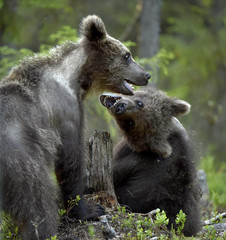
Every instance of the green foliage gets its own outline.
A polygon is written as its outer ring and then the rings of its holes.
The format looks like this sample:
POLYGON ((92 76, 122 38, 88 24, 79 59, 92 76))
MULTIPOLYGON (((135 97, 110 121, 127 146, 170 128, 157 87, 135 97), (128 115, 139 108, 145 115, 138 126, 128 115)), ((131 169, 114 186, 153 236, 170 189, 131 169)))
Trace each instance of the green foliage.
MULTIPOLYGON (((26 57, 31 56, 34 54, 32 50, 24 48, 18 50, 6 46, 2 46, 1 48, 0 46, 0 55, 2 55, 2 59, 0 59, 0 79, 7 75, 7 72, 14 66, 18 64, 20 60, 26 57)), ((75 41, 75 43, 78 39, 77 29, 73 29, 69 26, 63 26, 62 28, 55 33, 51 34, 48 38, 47 41, 48 43, 40 45, 40 53, 47 53, 48 50, 58 44, 61 44, 66 41, 75 41)))
MULTIPOLYGON (((158 72, 160 71, 163 75, 167 76, 168 74, 168 69, 170 62, 174 59, 174 55, 173 52, 171 52, 165 49, 166 48, 161 48, 158 52, 157 54, 150 58, 143 58, 135 57, 135 60, 141 65, 145 68, 150 69, 153 74, 151 75, 155 77, 155 78, 152 77, 151 81, 157 83, 158 81, 157 76, 158 78, 158 72)), ((123 42, 123 44, 130 49, 132 47, 136 46, 136 43, 131 41, 130 41, 123 42)))
MULTIPOLYGON (((0 212, 0 239, 3 240, 21 240, 20 235, 19 229, 17 225, 10 217, 10 216, 5 214, 4 212, 0 212)), ((66 210, 64 209, 60 209, 58 210, 60 217, 61 217, 66 214, 75 206, 79 204, 79 202, 81 199, 79 195, 77 195, 75 199, 70 199, 68 202, 68 206, 66 210)), ((57 235, 56 235, 46 240, 58 240, 57 235)), ((89 231, 90 234, 94 233, 95 235, 95 229, 90 228, 89 231)), ((34 226, 35 227, 36 227, 35 223, 34 226)))
POLYGON ((0 79, 6 75, 9 70, 10 69, 17 64, 18 64, 19 60, 23 59, 25 57, 30 56, 34 53, 30 50, 25 48, 18 50, 11 48, 10 48, 6 46, 2 46, 4 47, 0 47, 0 55, 2 55, 2 59, 0 59, 0 79))
POLYGON ((72 199, 72 197, 69 201, 68 199, 68 204, 66 209, 60 205, 60 208, 58 210, 59 215, 61 218, 65 216, 68 216, 68 214, 74 207, 78 205, 80 200, 81 200, 81 198, 78 194, 75 199, 72 199))
POLYGON ((61 208, 57 210, 59 211, 58 212, 60 216, 61 217, 66 214, 66 209, 61 208))
POLYGON ((50 42, 54 44, 54 43, 58 44, 62 44, 63 42, 71 40, 69 41, 72 41, 77 42, 79 38, 78 37, 77 30, 72 28, 69 26, 63 26, 62 29, 61 29, 54 34, 51 34, 49 38, 50 42))
POLYGON ((161 212, 160 213, 160 209, 159 208, 156 214, 156 222, 155 222, 158 227, 160 227, 162 225, 166 226, 169 222, 169 219, 168 219, 164 210, 161 212))
POLYGON ((175 221, 177 225, 177 233, 178 235, 182 235, 183 234, 182 232, 184 228, 186 219, 186 214, 181 210, 180 210, 176 217, 176 220, 175 221))
POLYGON ((168 75, 165 77, 161 72, 158 86, 163 89, 166 89, 169 94, 186 100, 192 104, 192 111, 186 119, 188 119, 190 128, 198 132, 199 140, 204 143, 205 150, 216 156, 215 161, 220 162, 224 162, 226 157, 224 145, 226 139, 226 135, 221 133, 226 131, 225 118, 226 120, 226 112, 222 110, 225 105, 225 97, 226 86, 225 82, 226 66, 226 19, 225 14, 226 10, 226 6, 225 2, 208 0, 204 0, 197 3, 184 2, 180 1, 172 5, 170 2, 165 2, 163 8, 162 20, 165 24, 165 28, 160 37, 161 46, 173 53, 174 58, 168 66, 168 75), (214 104, 209 105, 210 102, 214 104))
POLYGON ((206 238, 209 239, 219 239, 217 238, 216 237, 216 231, 213 226, 209 225, 211 226, 205 226, 204 228, 206 231, 206 238))
POLYGON ((178 226, 176 230, 172 228, 170 232, 167 227, 169 220, 166 215, 165 211, 161 211, 160 209, 155 210, 155 216, 146 214, 138 214, 126 212, 126 208, 119 206, 117 211, 112 218, 112 223, 114 227, 118 231, 123 233, 122 239, 128 239, 138 240, 147 239, 151 238, 155 236, 159 239, 183 239, 185 238, 182 232, 184 227, 184 224, 186 220, 186 216, 182 210, 177 214, 176 222, 178 226))
POLYGON ((58 238, 56 234, 55 236, 53 236, 49 239, 45 239, 48 240, 58 240, 58 238))
POLYGON ((72 28, 69 26, 63 26, 62 28, 55 33, 51 34, 48 39, 48 44, 41 44, 40 47, 40 52, 43 53, 47 52, 50 48, 55 46, 56 45, 64 43, 66 41, 72 41, 77 42, 79 38, 78 35, 77 30, 72 28))
POLYGON ((124 215, 126 214, 126 207, 124 206, 118 206, 117 208, 118 212, 124 215))
MULTIPOLYGON (((72 198, 69 200, 68 201, 67 209, 66 210, 66 214, 68 214, 74 207, 78 205, 80 200, 81 200, 81 198, 78 194, 75 199, 72 199, 72 198)), ((65 211, 60 212, 62 213, 65 211)))
POLYGON ((158 74, 159 70, 164 76, 167 76, 168 74, 168 68, 170 63, 174 58, 174 54, 164 48, 161 48, 158 53, 151 58, 136 58, 136 61, 140 64, 146 68, 151 69, 152 73, 153 73, 152 76, 156 77, 154 78, 152 77, 151 81, 155 83, 159 82, 158 81, 158 74))
MULTIPOLYGON (((125 212, 125 207, 118 207, 117 212, 113 215, 112 220, 112 224, 118 233, 119 231, 122 239, 131 240, 152 239, 154 236, 156 239, 169 240, 187 240, 185 239, 193 240, 197 239, 208 240, 216 240, 225 239, 226 235, 222 238, 223 237, 218 237, 217 233, 213 226, 205 226, 205 230, 200 233, 195 237, 184 237, 183 230, 185 225, 186 219, 186 215, 181 209, 176 216, 175 223, 176 221, 176 229, 172 225, 170 232, 167 227, 169 220, 166 215, 165 211, 161 211, 160 209, 156 209, 148 214, 140 214, 125 212)), ((219 222, 224 222, 220 218, 219 222)))
POLYGON ((132 41, 127 41, 123 42, 123 43, 126 47, 130 49, 131 47, 135 47, 136 45, 136 43, 132 41))
POLYGON ((15 2, 11 0, 0 0, 0 45, 7 45, 19 49, 23 47, 30 49, 36 52, 38 51, 40 45, 45 43, 49 35, 56 32, 58 30, 63 26, 70 26, 73 28, 77 28, 82 18, 83 17, 89 14, 95 14, 99 15, 104 19, 107 26, 111 25, 111 31, 113 31, 115 36, 119 36, 126 22, 130 21, 132 15, 136 7, 136 0, 131 0, 125 4, 119 0, 111 1, 106 1, 96 0, 93 2, 89 0, 80 1, 62 0, 21 0, 15 2), (115 16, 112 13, 117 11, 117 17, 108 17, 111 16, 115 16), (93 7, 93 6, 95 6, 95 12, 93 7))
POLYGON ((11 216, 4 214, 6 213, 0 212, 0 239, 3 240, 21 240, 19 232, 19 228, 15 225, 14 221, 9 217, 11 216))
POLYGON ((91 225, 89 225, 88 228, 88 232, 90 237, 93 238, 95 236, 95 232, 96 232, 94 227, 91 225))
POLYGON ((66 6, 68 6, 69 0, 50 0, 46 1, 40 0, 22 0, 21 3, 22 4, 25 6, 38 8, 42 8, 47 9, 47 8, 56 9, 64 8, 66 4, 66 6))
POLYGON ((222 165, 217 164, 215 159, 213 156, 209 155, 209 156, 204 157, 201 162, 201 168, 204 169, 207 175, 207 181, 210 193, 210 198, 213 200, 215 208, 218 209, 222 208, 225 209, 226 207, 226 190, 225 186, 226 180, 226 164, 220 164, 222 165))

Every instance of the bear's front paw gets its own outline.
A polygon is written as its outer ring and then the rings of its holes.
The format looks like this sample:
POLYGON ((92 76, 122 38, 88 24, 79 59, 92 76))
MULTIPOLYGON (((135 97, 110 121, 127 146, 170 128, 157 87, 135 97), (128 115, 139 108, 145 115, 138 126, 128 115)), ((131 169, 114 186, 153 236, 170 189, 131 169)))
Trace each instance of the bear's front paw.
POLYGON ((104 209, 101 205, 97 204, 87 204, 83 203, 82 205, 81 203, 77 206, 76 206, 69 211, 67 215, 67 221, 74 222, 74 221, 79 219, 82 220, 97 220, 99 216, 101 216, 105 214, 105 210, 104 209))
POLYGON ((87 213, 84 217, 83 219, 86 220, 97 220, 98 218, 99 217, 105 214, 105 210, 104 209, 101 205, 97 204, 88 204, 86 205, 87 209, 87 213))

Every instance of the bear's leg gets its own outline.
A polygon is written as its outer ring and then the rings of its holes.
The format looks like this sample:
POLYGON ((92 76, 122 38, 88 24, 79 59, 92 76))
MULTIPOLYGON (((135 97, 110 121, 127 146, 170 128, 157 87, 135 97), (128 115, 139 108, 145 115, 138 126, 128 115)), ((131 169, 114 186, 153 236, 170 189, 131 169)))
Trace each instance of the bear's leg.
POLYGON ((58 214, 56 200, 55 201, 56 194, 55 187, 53 186, 46 169, 43 165, 41 159, 34 159, 26 154, 18 157, 12 163, 10 163, 12 159, 8 158, 3 170, 4 174, 2 178, 3 201, 2 206, 4 211, 9 214, 20 223, 23 240, 33 240, 37 239, 44 240, 53 236, 57 233, 58 221, 58 214))
POLYGON ((183 231, 184 235, 187 236, 194 236, 200 229, 200 211, 197 202, 194 197, 193 200, 190 196, 182 195, 181 194, 181 199, 170 200, 168 199, 163 202, 160 202, 159 206, 161 210, 165 210, 168 218, 169 218, 169 222, 168 227, 170 231, 172 223, 174 227, 176 230, 177 226, 175 222, 176 216, 179 212, 181 210, 186 214, 186 218, 185 225, 183 231))
POLYGON ((64 204, 68 211, 68 216, 71 218, 82 219, 86 220, 91 219, 95 220, 99 216, 104 214, 103 208, 97 205, 86 204, 83 198, 83 168, 81 162, 81 156, 77 155, 77 160, 73 160, 76 162, 71 162, 71 158, 68 156, 68 152, 63 151, 59 156, 61 161, 56 164, 56 173, 58 180, 59 184, 61 188, 64 204), (71 206, 72 200, 77 199, 77 196, 81 197, 77 204, 71 206))
POLYGON ((86 204, 83 198, 83 166, 85 162, 85 149, 82 137, 75 129, 72 124, 65 124, 64 128, 67 133, 67 137, 62 139, 62 148, 58 154, 58 159, 55 165, 56 175, 61 189, 64 202, 66 208, 71 210, 68 213, 69 217, 73 218, 82 219, 95 219, 99 216, 104 214, 104 211, 102 207, 98 205, 94 205, 86 204), (76 204, 71 208, 69 201, 76 199, 79 194, 80 200, 76 206, 76 204))
POLYGON ((184 227, 183 232, 185 236, 192 236, 196 235, 201 228, 200 215, 199 203, 197 197, 197 193, 193 193, 194 189, 190 188, 187 193, 180 195, 178 194, 180 197, 174 200, 165 202, 165 209, 170 222, 169 226, 169 230, 170 229, 172 222, 175 228, 177 227, 175 222, 176 216, 179 212, 181 209, 186 215, 186 219, 184 227))
POLYGON ((48 177, 46 177, 42 174, 40 177, 43 179, 36 179, 34 183, 33 189, 29 192, 27 192, 27 197, 26 202, 30 202, 30 211, 24 215, 25 217, 25 224, 23 229, 23 233, 24 239, 36 239, 44 240, 53 236, 57 234, 58 225, 59 221, 59 217, 57 205, 56 200, 56 194, 50 181, 48 177), (36 238, 33 237, 36 236, 36 238))
POLYGON ((197 234, 201 229, 200 212, 199 206, 198 205, 198 201, 194 198, 190 198, 190 200, 187 204, 185 212, 187 216, 186 215, 186 219, 185 226, 183 232, 185 236, 193 236, 197 234))

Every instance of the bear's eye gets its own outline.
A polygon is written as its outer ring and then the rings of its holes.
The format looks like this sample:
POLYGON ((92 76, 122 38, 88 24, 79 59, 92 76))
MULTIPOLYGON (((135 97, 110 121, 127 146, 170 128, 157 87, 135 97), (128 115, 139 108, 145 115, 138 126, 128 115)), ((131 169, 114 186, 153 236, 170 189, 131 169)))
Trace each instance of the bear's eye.
POLYGON ((124 57, 126 61, 130 61, 131 59, 131 55, 128 51, 124 56, 124 57))
POLYGON ((136 104, 138 108, 143 108, 144 106, 144 104, 140 101, 136 101, 136 104))
POLYGON ((134 125, 135 125, 133 120, 129 120, 128 123, 129 127, 134 127, 134 125))

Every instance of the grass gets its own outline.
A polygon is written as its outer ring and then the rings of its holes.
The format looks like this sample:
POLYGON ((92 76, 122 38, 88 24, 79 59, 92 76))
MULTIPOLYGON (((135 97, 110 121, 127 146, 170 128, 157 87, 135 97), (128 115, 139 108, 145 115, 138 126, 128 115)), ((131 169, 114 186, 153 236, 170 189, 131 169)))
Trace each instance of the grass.
POLYGON ((224 162, 220 165, 216 163, 214 158, 211 156, 207 156, 202 159, 200 166, 200 168, 204 169, 206 173, 207 177, 207 183, 209 188, 210 194, 210 198, 213 202, 215 210, 224 211, 226 211, 226 189, 225 185, 226 181, 226 163, 224 162))

